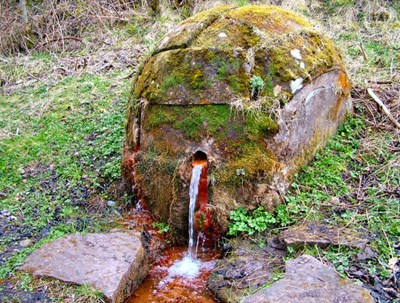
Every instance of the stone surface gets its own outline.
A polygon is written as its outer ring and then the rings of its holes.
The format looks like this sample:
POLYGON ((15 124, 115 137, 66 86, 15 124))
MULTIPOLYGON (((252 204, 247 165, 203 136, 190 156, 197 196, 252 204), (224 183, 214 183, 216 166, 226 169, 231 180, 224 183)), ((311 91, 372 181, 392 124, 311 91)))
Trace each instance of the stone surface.
POLYGON ((374 301, 369 292, 359 285, 348 279, 341 278, 339 274, 332 268, 325 265, 316 259, 308 255, 302 255, 296 259, 286 263, 286 273, 284 278, 274 283, 270 287, 258 291, 254 294, 245 298, 241 303, 337 303, 373 303, 374 301))
POLYGON ((221 235, 227 231, 229 211, 239 207, 254 209, 261 204, 271 211, 278 205, 294 176, 326 142, 351 108, 349 81, 341 58, 332 42, 321 34, 315 31, 307 20, 279 7, 266 5, 237 7, 228 5, 204 11, 184 21, 166 36, 155 51, 138 70, 128 108, 122 172, 124 177, 147 207, 160 221, 168 222, 177 239, 186 240, 187 234, 189 188, 192 165, 199 151, 205 154, 208 161, 209 201, 197 226, 211 226, 205 232, 221 235), (258 81, 260 86, 253 86, 258 81))
POLYGON ((218 260, 216 266, 208 279, 207 286, 214 296, 221 302, 239 302, 243 295, 255 290, 271 281, 274 272, 283 267, 283 262, 282 258, 286 255, 285 247, 281 244, 277 238, 268 242, 266 246, 262 248, 251 240, 238 238, 232 240, 227 243, 225 248, 227 251, 225 258, 218 260))
POLYGON ((139 285, 147 273, 148 269, 147 258, 138 235, 123 233, 111 233, 105 234, 69 235, 44 245, 29 256, 20 270, 26 271, 38 276, 46 276, 59 279, 66 282, 81 284, 88 284, 101 291, 105 296, 109 300, 113 303, 123 302, 139 285))
POLYGON ((342 245, 354 248, 365 248, 369 240, 355 230, 347 228, 342 228, 319 223, 317 222, 307 222, 299 226, 292 227, 284 231, 281 235, 281 237, 288 246, 293 246, 306 244, 307 245, 317 245, 321 247, 326 247, 329 245, 342 245))

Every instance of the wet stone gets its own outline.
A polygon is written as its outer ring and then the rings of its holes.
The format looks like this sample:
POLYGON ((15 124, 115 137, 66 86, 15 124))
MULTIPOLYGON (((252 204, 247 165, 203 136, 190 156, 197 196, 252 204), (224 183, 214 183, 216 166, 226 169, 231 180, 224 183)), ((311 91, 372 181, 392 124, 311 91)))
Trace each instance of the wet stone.
POLYGON ((365 236, 352 229, 333 226, 316 222, 307 222, 304 224, 287 229, 282 233, 281 237, 287 246, 310 245, 316 245, 323 248, 332 245, 342 245, 354 248, 364 248, 369 241, 365 236))
POLYGON ((296 259, 286 263, 286 273, 284 278, 274 283, 270 287, 258 291, 254 294, 245 298, 241 303, 330 303, 334 302, 349 303, 373 303, 374 301, 368 291, 361 286, 348 279, 341 278, 338 272, 309 255, 302 255, 296 259))
POLYGON ((253 291, 271 281, 274 272, 283 266, 283 258, 286 254, 286 250, 277 249, 274 244, 278 239, 268 241, 266 246, 262 248, 257 244, 248 239, 240 239, 234 239, 225 245, 226 250, 224 259, 218 260, 216 265, 209 278, 207 285, 209 289, 218 300, 222 302, 240 302, 240 298, 252 291, 253 291))
POLYGON ((29 256, 20 270, 26 271, 38 276, 45 276, 59 279, 66 282, 78 284, 88 284, 101 291, 110 302, 115 303, 123 302, 138 286, 146 275, 148 270, 147 258, 139 236, 135 234, 119 233, 101 234, 71 235, 58 239, 44 245, 29 256))

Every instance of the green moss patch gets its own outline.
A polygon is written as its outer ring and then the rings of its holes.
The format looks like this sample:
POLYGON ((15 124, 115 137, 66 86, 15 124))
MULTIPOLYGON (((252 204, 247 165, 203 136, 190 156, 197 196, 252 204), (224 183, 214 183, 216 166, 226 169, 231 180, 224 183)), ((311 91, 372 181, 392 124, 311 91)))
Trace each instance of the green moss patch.
POLYGON ((135 92, 138 98, 144 98, 153 103, 185 104, 208 103, 224 103, 228 100, 233 100, 235 96, 249 97, 249 77, 245 72, 243 65, 245 58, 245 53, 236 51, 226 51, 214 49, 210 49, 194 48, 195 49, 174 50, 163 52, 152 57, 145 66, 136 83, 135 92))
POLYGON ((233 185, 235 186, 241 184, 258 180, 259 183, 270 181, 273 174, 276 170, 279 164, 275 159, 275 157, 271 151, 261 143, 253 142, 242 144, 241 148, 234 157, 226 162, 225 169, 221 170, 220 175, 220 181, 228 186, 233 185))
POLYGON ((171 49, 184 48, 190 45, 192 40, 196 38, 201 32, 227 11, 234 7, 230 5, 223 5, 207 10, 201 12, 192 17, 187 19, 183 22, 173 31, 165 36, 155 53, 158 53, 167 50, 171 49))
POLYGON ((288 33, 306 27, 311 27, 311 24, 303 18, 287 10, 275 6, 265 5, 249 5, 247 6, 240 7, 230 11, 226 15, 226 17, 246 23, 270 35, 288 33))
POLYGON ((226 49, 247 48, 252 47, 256 45, 260 42, 260 38, 255 34, 250 26, 238 21, 224 18, 221 18, 210 26, 199 35, 196 40, 192 43, 192 47, 208 47, 212 48, 216 47, 226 49))
POLYGON ((270 136, 278 132, 278 125, 268 114, 238 113, 234 113, 229 105, 210 105, 188 106, 172 106, 152 105, 146 113, 144 128, 152 130, 168 126, 181 132, 186 139, 193 139, 200 140, 211 136, 221 141, 221 144, 226 144, 225 139, 229 137, 232 148, 239 148, 240 144, 248 140, 259 140, 270 136))
POLYGON ((269 81, 269 92, 274 85, 278 84, 287 86, 290 82, 300 78, 311 80, 325 73, 335 67, 343 69, 343 64, 333 43, 328 39, 323 37, 317 33, 304 31, 295 36, 289 35, 283 37, 275 41, 274 46, 268 46, 259 50, 255 56, 256 65, 255 72, 269 81), (297 56, 292 55, 296 52, 301 55, 297 56))
POLYGON ((168 35, 161 43, 162 52, 154 54, 144 66, 135 83, 135 92, 138 98, 143 98, 154 104, 217 104, 230 103, 239 99, 250 100, 264 97, 277 98, 274 89, 278 83, 281 87, 280 97, 286 104, 296 90, 291 87, 291 81, 310 81, 335 67, 343 69, 343 64, 337 50, 329 39, 311 31, 311 23, 291 12, 271 5, 249 5, 237 8, 225 6, 205 11, 183 22, 174 34, 168 35), (262 89, 254 92, 250 84, 251 77, 260 77, 264 82, 262 89), (181 39, 181 42, 174 42, 175 47, 166 49, 163 45, 173 39, 181 39), (190 35, 191 39, 183 37, 184 33, 190 35))
POLYGON ((169 216, 169 206, 173 198, 174 179, 170 177, 174 175, 178 166, 178 160, 167 156, 167 154, 152 149, 145 152, 138 152, 135 156, 135 177, 138 184, 145 184, 145 186, 138 188, 138 189, 146 204, 160 220, 167 221, 169 216), (157 196, 157 199, 152 198, 157 196))

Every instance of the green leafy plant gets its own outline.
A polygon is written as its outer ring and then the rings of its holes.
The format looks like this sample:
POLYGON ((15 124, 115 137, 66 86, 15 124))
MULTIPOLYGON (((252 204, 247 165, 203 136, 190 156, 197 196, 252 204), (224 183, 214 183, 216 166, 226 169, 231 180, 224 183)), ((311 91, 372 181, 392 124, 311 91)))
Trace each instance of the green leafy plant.
POLYGON ((155 222, 151 225, 155 228, 158 228, 158 233, 162 234, 165 233, 169 232, 170 228, 170 227, 167 223, 163 222, 155 222))
POLYGON ((297 212, 297 209, 289 208, 285 205, 279 205, 273 214, 267 211, 261 206, 252 212, 247 211, 243 208, 239 208, 235 210, 230 212, 230 219, 228 235, 236 235, 242 233, 250 235, 280 226, 286 226, 294 222, 294 216, 297 212))
POLYGON ((271 226, 276 223, 276 219, 267 211, 265 211, 260 205, 254 212, 250 213, 243 208, 239 208, 235 210, 230 212, 230 219, 228 235, 236 235, 239 233, 245 233, 251 235, 255 233, 264 231, 271 226))
POLYGON ((259 91, 263 89, 265 84, 264 80, 259 76, 254 75, 251 79, 250 82, 250 87, 253 89, 257 89, 259 91))
POLYGON ((254 75, 251 79, 250 81, 251 93, 252 99, 257 99, 259 92, 264 88, 265 84, 264 80, 259 76, 254 75))
POLYGON ((32 292, 34 289, 33 285, 32 284, 32 278, 30 274, 26 274, 24 273, 21 278, 19 285, 19 288, 24 291, 28 291, 32 292))

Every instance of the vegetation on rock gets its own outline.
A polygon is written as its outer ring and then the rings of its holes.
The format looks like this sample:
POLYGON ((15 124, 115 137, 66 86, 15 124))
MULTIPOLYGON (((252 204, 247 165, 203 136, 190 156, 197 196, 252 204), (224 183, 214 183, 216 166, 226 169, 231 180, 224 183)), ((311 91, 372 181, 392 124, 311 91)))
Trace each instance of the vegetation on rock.
MULTIPOLYGON (((101 294, 87 286, 69 285, 56 280, 34 277, 16 271, 26 256, 44 243, 67 234, 108 231, 115 227, 117 218, 124 213, 124 206, 132 202, 132 197, 121 195, 117 185, 120 180, 121 145, 123 140, 123 119, 130 86, 129 76, 138 69, 139 58, 144 52, 157 53, 154 47, 166 31, 192 11, 175 15, 176 9, 160 11, 154 17, 145 5, 139 8, 139 2, 123 1, 86 1, 62 1, 62 5, 49 9, 56 1, 26 1, 31 30, 22 24, 16 1, 2 1, 0 13, 2 19, 0 49, 0 227, 0 301, 32 301, 38 298, 63 302, 102 302, 101 294), (26 238, 33 240, 33 246, 25 247, 19 243, 26 238), (102 7, 102 14, 95 12, 102 7)), ((361 282, 372 291, 377 302, 392 302, 398 299, 399 236, 400 224, 398 217, 399 185, 399 134, 364 90, 372 87, 399 121, 398 98, 400 89, 398 52, 400 7, 398 1, 331 0, 327 1, 268 1, 282 4, 325 25, 325 34, 331 37, 339 48, 353 84, 352 93, 355 106, 355 118, 346 122, 324 150, 318 153, 314 163, 308 166, 299 174, 285 199, 286 204, 269 215, 259 209, 253 217, 249 211, 230 223, 242 222, 247 226, 231 233, 248 232, 252 220, 252 230, 268 228, 262 233, 254 233, 251 238, 262 247, 269 232, 276 234, 281 228, 307 218, 363 230, 371 235, 370 253, 344 247, 287 249, 291 258, 305 251, 334 266, 341 273, 361 282), (277 223, 260 223, 257 218, 265 216, 271 222, 271 215, 277 223)), ((264 96, 271 96, 275 87, 269 78, 263 78, 260 69, 253 73, 230 81, 227 87, 245 92, 241 85, 249 85, 253 74, 264 79, 264 96)), ((259 42, 259 37, 251 34, 249 24, 238 24, 231 29, 245 31, 241 43, 250 49, 259 42)), ((147 122, 156 130, 164 125, 175 124, 171 117, 154 117, 147 122)), ((224 119, 242 119, 233 105, 229 108, 221 107, 224 119)), ((226 64, 216 61, 217 81, 230 74, 226 64)), ((240 185, 247 172, 236 166, 233 175, 235 187, 240 185)), ((198 120, 185 131, 188 137, 195 136, 198 120)), ((198 79, 204 79, 202 86, 207 86, 207 79, 198 74, 192 85, 199 87, 198 79)), ((292 67, 297 73, 285 76, 305 76, 299 65, 292 67)), ((179 78, 168 80, 164 87, 167 92, 179 78)), ((165 161, 155 152, 147 169, 156 161, 165 161)), ((257 136, 258 132, 249 128, 244 131, 249 137, 257 136)), ((246 5, 257 1, 228 1, 232 4, 246 5)), ((199 35, 193 44, 207 42, 199 35)), ((202 1, 190 1, 190 10, 202 1)), ((247 115, 257 117, 257 112, 249 109, 247 115)), ((181 127, 186 130, 187 123, 183 116, 181 127)), ((260 52, 255 55, 256 60, 263 60, 260 52)), ((218 44, 222 52, 228 45, 218 44)), ((276 131, 276 125, 271 123, 271 132, 276 131)), ((148 111, 158 111, 156 105, 148 111)), ((164 222, 160 230, 168 229, 164 222)), ((270 67, 271 73, 280 69, 270 67)), ((216 124, 209 127, 218 131, 216 124)), ((224 62, 233 57, 226 55, 224 62)), ((219 30, 210 25, 209 30, 219 30)), ((270 122, 269 112, 265 119, 270 122)), ((170 163, 171 169, 178 164, 170 163)), ((305 63, 306 68, 313 66, 305 63)))

